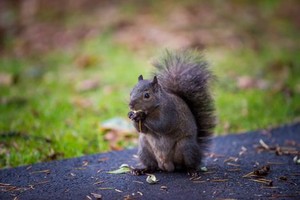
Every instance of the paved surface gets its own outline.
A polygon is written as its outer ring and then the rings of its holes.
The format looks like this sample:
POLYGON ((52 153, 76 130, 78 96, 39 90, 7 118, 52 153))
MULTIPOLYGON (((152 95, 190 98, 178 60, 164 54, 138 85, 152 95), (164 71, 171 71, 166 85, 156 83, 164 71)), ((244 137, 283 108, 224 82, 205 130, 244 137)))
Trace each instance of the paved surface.
POLYGON ((146 176, 134 176, 130 174, 109 174, 106 172, 115 169, 124 163, 135 166, 137 162, 133 155, 136 153, 136 149, 86 156, 67 160, 44 163, 10 169, 0 170, 0 199, 96 199, 94 195, 99 194, 104 199, 300 199, 300 165, 295 164, 293 159, 300 151, 300 123, 292 125, 286 126, 268 131, 259 131, 242 134, 217 137, 213 139, 213 146, 206 161, 208 172, 201 172, 201 178, 197 180, 190 180, 184 172, 168 173, 158 172, 154 174, 159 179, 159 183, 151 185, 146 182, 146 176), (255 177, 250 173, 266 165, 270 165, 270 172, 261 177, 255 177))

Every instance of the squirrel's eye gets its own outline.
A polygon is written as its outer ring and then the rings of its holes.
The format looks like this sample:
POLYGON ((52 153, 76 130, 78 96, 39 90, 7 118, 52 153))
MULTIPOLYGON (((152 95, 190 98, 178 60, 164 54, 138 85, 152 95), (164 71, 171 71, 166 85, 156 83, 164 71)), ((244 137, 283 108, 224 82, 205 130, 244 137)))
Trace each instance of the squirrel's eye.
POLYGON ((145 100, 146 99, 150 98, 150 95, 147 91, 144 95, 145 100))

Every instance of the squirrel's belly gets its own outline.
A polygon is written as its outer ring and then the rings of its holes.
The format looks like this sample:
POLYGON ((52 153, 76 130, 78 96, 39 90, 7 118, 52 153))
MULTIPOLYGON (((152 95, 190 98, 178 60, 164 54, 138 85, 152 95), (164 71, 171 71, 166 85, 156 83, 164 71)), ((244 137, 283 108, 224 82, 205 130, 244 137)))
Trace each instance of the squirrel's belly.
POLYGON ((158 164, 158 166, 161 170, 170 172, 175 170, 174 161, 174 149, 173 149, 175 145, 171 144, 169 143, 171 142, 167 142, 168 138, 161 137, 160 139, 156 138, 151 137, 153 136, 148 136, 147 138, 155 157, 158 164))

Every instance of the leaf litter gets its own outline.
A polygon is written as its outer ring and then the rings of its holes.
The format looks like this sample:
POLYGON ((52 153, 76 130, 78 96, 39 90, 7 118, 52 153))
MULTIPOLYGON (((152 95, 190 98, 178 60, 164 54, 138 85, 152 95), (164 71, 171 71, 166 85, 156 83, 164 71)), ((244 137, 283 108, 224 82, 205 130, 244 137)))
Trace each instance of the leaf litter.
POLYGON ((123 141, 137 143, 137 139, 136 137, 135 130, 131 122, 123 118, 119 117, 115 117, 110 119, 109 119, 99 124, 99 127, 102 132, 104 132, 104 139, 109 142, 110 146, 112 150, 122 150, 123 148, 120 144, 120 142, 125 142, 123 141))
POLYGON ((154 174, 146 174, 148 175, 146 179, 146 183, 147 182, 150 184, 155 184, 159 182, 159 181, 154 174))
POLYGON ((168 191, 168 187, 166 186, 162 186, 161 185, 160 190, 168 191))
POLYGON ((100 199, 102 199, 102 195, 97 193, 91 193, 91 195, 95 198, 99 200, 100 199))
POLYGON ((30 172, 30 174, 34 174, 43 173, 50 174, 50 170, 48 168, 47 170, 43 170, 30 172))
POLYGON ((123 164, 119 167, 120 168, 115 170, 109 171, 106 173, 113 174, 122 174, 127 173, 131 171, 131 166, 130 168, 128 164, 123 164))
POLYGON ((268 186, 273 186, 273 181, 268 179, 263 178, 268 175, 270 173, 271 169, 270 165, 265 165, 260 168, 253 171, 243 176, 243 178, 249 178, 249 180, 260 183, 264 184, 268 186))
POLYGON ((284 146, 278 146, 280 145, 271 146, 267 144, 261 139, 259 141, 259 145, 256 145, 256 149, 258 152, 259 153, 265 151, 272 152, 279 156, 284 155, 298 155, 300 154, 299 149, 298 151, 296 147, 284 146))

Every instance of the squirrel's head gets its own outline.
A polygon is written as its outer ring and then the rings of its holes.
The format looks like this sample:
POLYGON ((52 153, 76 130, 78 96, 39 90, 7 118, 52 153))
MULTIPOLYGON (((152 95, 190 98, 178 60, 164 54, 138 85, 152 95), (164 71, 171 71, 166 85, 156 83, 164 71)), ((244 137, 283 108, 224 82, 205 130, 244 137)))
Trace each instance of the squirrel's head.
POLYGON ((153 80, 144 80, 142 75, 141 74, 138 78, 138 82, 133 89, 130 94, 130 101, 129 106, 131 110, 141 110, 146 112, 150 112, 159 106, 159 98, 161 90, 161 88, 158 82, 158 80, 156 76, 154 76, 153 80))

